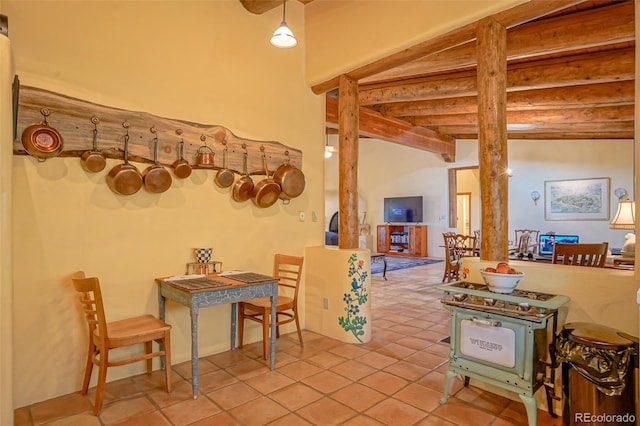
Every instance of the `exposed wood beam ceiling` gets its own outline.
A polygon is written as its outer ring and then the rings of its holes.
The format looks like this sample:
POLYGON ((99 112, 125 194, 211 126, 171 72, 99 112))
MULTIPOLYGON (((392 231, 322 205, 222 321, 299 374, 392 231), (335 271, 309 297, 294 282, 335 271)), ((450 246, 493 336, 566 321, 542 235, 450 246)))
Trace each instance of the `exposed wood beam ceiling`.
MULTIPOLYGON (((240 0, 240 2, 244 7, 248 11, 255 14, 262 14, 266 12, 283 4, 283 0, 240 0)), ((314 0, 298 0, 300 3, 307 4, 312 2, 314 0)))
MULTIPOLYGON (((507 128, 509 139, 634 139, 635 26, 634 2, 605 0, 577 1, 560 0, 556 1, 532 1, 492 16, 507 27, 507 128)), ((438 153, 447 161, 454 161, 453 140, 477 138, 477 65, 475 40, 477 23, 473 23, 346 73, 349 77, 358 81, 360 108, 360 134, 438 153)), ((327 93, 327 129, 337 127, 337 78, 313 86, 314 93, 327 93)))

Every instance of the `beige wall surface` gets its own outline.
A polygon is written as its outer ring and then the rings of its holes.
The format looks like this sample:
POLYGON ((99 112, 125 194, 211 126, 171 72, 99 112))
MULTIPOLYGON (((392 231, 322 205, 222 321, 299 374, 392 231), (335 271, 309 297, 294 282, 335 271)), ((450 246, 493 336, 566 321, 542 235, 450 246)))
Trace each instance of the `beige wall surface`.
POLYGON ((311 84, 319 83, 431 38, 475 21, 483 17, 514 6, 528 0, 399 0, 387 1, 365 0, 316 0, 305 7, 305 28, 307 48, 306 65, 307 81, 311 84))
MULTIPOLYGON (((224 262, 224 268, 271 273, 274 252, 303 255, 305 246, 322 244, 322 221, 311 222, 312 211, 323 212, 323 131, 324 105, 322 97, 313 95, 304 81, 304 37, 301 4, 292 1, 286 17, 296 29, 300 43, 296 49, 282 50, 269 45, 268 39, 281 20, 278 9, 260 16, 249 13, 235 0, 207 2, 2 1, 2 12, 9 16, 15 70, 24 85, 39 87, 105 105, 199 123, 224 125, 240 137, 278 141, 302 150, 307 187, 304 193, 288 205, 279 204, 260 210, 250 202, 239 204, 213 183, 213 173, 201 170, 185 180, 174 179, 171 189, 162 194, 139 193, 126 197, 114 195, 105 184, 105 174, 120 160, 109 160, 105 172, 92 174, 82 171, 78 158, 54 158, 41 163, 23 155, 13 157, 13 258, 14 408, 80 390, 87 333, 68 277, 79 268, 100 278, 110 321, 143 313, 157 314, 157 298, 154 277, 183 274, 186 262, 194 261, 193 247, 213 246, 215 259, 224 262), (307 221, 299 222, 298 211, 307 211, 307 221)), ((199 319, 201 356, 228 349, 230 305, 202 309, 199 319)), ((167 320, 173 325, 172 340, 174 364, 190 359, 190 323, 188 309, 169 302, 167 320)), ((144 364, 113 369, 108 380, 141 372, 144 364)), ((252 326, 247 341, 260 339, 259 329, 252 326)), ((2 345, 3 355, 12 349, 2 345)), ((134 163, 142 170, 147 165, 134 163)))

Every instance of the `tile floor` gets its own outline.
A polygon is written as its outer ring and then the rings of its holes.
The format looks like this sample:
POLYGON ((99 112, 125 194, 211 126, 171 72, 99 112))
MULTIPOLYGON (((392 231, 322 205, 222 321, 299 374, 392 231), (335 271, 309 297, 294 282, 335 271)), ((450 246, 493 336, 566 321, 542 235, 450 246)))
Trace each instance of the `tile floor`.
MULTIPOLYGON (((103 410, 98 418, 91 414, 94 388, 86 396, 74 393, 15 410, 15 425, 66 425, 73 426, 96 425, 319 425, 430 425, 499 426, 527 424, 525 410, 522 403, 479 390, 472 385, 465 388, 458 379, 452 389, 453 395, 445 405, 440 405, 449 346, 439 341, 449 335, 449 314, 439 303, 440 292, 433 287, 441 281, 444 263, 388 272, 388 282, 375 274, 372 279, 373 339, 362 345, 346 344, 308 331, 304 332, 304 348, 299 347, 295 333, 281 336, 277 343, 276 370, 272 372, 261 358, 261 342, 200 359, 200 396, 196 401, 191 396, 190 362, 174 365, 172 394, 163 392, 163 375, 161 371, 107 383, 103 410)), ((561 425, 561 419, 553 419, 546 411, 538 411, 538 425, 561 425)))

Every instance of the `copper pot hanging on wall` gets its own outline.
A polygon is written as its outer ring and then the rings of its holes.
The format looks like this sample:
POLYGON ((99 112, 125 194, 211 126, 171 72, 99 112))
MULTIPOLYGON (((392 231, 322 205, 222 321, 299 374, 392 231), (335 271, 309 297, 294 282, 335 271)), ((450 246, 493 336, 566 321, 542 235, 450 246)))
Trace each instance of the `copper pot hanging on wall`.
POLYGON ((296 167, 290 164, 289 150, 285 150, 286 161, 277 168, 273 175, 273 180, 280 185, 281 189, 279 197, 281 199, 287 204, 290 200, 290 199, 298 197, 303 191, 305 187, 305 177, 302 171, 296 167))
MULTIPOLYGON (((175 176, 181 179, 184 179, 190 176, 192 172, 192 168, 188 161, 184 160, 184 140, 181 138, 178 149, 179 157, 171 166, 174 172, 175 176)), ((175 134, 181 135, 183 130, 177 129, 175 134)))
POLYGON ((156 129, 154 125, 150 130, 154 134, 153 145, 153 153, 154 163, 145 169, 142 176, 145 190, 152 193, 162 193, 168 190, 172 183, 171 173, 158 163, 157 155, 158 151, 158 141, 156 129))
POLYGON ((47 118, 50 114, 49 108, 41 108, 40 112, 43 116, 43 123, 31 125, 24 129, 21 140, 25 150, 39 161, 44 161, 48 158, 56 157, 61 153, 63 146, 63 139, 59 132, 48 124, 47 118))
POLYGON ((93 116, 90 121, 94 124, 93 137, 93 145, 91 151, 86 151, 82 154, 80 159, 82 168, 86 171, 94 173, 102 171, 106 166, 106 160, 104 154, 98 149, 97 144, 97 132, 98 134, 97 125, 99 121, 98 117, 93 116))
POLYGON ((128 147, 129 137, 128 130, 129 124, 126 120, 123 124, 123 126, 128 131, 125 135, 124 152, 124 163, 117 165, 111 169, 106 177, 106 183, 111 190, 117 194, 122 195, 132 195, 139 191, 143 184, 142 175, 136 167, 128 162, 128 147))
POLYGON ((264 172, 265 172, 266 178, 258 182, 253 189, 252 198, 255 205, 261 208, 266 208, 272 206, 278 199, 281 192, 280 185, 275 182, 270 175, 267 162, 264 146, 259 149, 262 151, 264 172))

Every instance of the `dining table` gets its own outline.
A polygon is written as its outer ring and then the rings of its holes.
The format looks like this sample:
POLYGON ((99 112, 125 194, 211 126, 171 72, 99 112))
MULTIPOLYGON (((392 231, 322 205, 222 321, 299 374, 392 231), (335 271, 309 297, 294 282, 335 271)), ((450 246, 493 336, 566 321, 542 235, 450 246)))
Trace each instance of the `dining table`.
POLYGON ((231 319, 230 346, 232 350, 236 349, 237 311, 237 303, 261 297, 270 297, 271 306, 269 366, 271 371, 275 369, 276 329, 276 305, 278 293, 278 278, 253 272, 232 271, 205 275, 194 274, 179 276, 156 278, 159 304, 159 318, 164 322, 166 315, 166 298, 190 308, 191 326, 191 357, 193 398, 198 399, 199 378, 198 373, 198 317, 200 308, 223 304, 231 304, 231 319))

